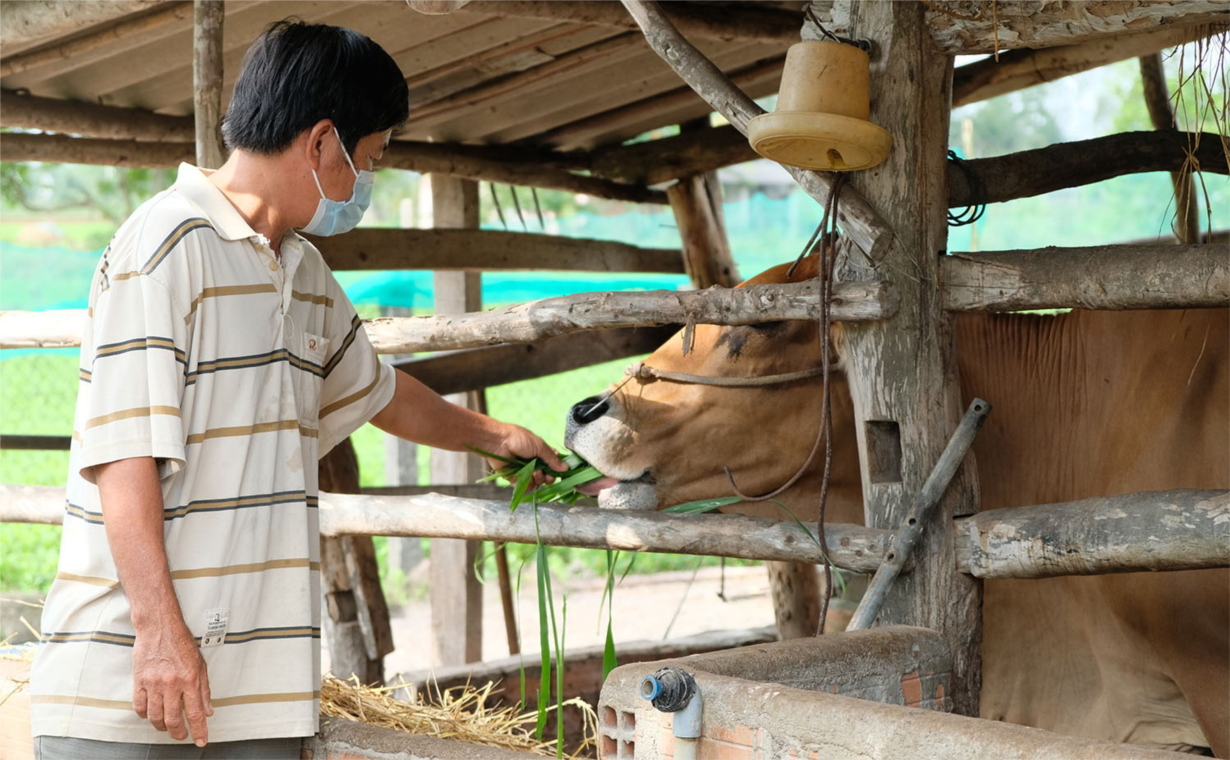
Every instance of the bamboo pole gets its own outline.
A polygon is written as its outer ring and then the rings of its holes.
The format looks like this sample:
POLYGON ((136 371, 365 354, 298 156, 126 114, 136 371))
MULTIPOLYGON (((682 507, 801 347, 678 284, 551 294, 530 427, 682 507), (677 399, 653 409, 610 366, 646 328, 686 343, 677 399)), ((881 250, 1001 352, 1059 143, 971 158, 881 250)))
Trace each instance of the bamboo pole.
POLYGON ((222 166, 226 155, 221 136, 221 105, 223 78, 223 31, 225 12, 223 0, 195 0, 193 41, 194 53, 193 62, 195 122, 196 165, 202 168, 216 169, 222 166))

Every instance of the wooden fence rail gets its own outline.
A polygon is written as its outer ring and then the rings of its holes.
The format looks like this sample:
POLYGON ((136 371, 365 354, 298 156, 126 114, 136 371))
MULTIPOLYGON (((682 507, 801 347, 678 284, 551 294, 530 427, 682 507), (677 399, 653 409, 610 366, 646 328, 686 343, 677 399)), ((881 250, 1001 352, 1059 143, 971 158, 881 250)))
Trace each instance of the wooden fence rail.
MULTIPOLYGON (((487 540, 534 544, 539 536, 546 545, 736 557, 747 559, 817 562, 820 554, 817 545, 793 522, 731 515, 680 515, 547 505, 538 507, 537 522, 531 505, 512 513, 506 501, 466 499, 436 494, 413 496, 323 494, 320 500, 320 531, 323 536, 370 535, 487 540)), ((887 545, 889 531, 840 524, 826 526, 831 560, 836 567, 860 573, 874 572, 887 545)), ((64 488, 37 486, 0 486, 0 522, 62 523, 64 513, 64 488)))
MULTIPOLYGON (((1132 494, 1067 503, 994 510, 955 521, 957 569, 981 578, 1034 578, 1064 575, 1230 567, 1230 537, 1224 529, 1230 513, 1230 492, 1181 490, 1132 494)), ((737 557, 747 559, 816 562, 817 547, 793 522, 729 515, 679 515, 546 505, 539 507, 537 523, 532 506, 510 512, 506 501, 464 498, 435 494, 396 496, 383 493, 355 495, 321 494, 320 506, 321 535, 386 535, 534 543, 538 536, 547 545, 737 557)), ((830 558, 836 567, 860 573, 874 573, 891 539, 892 531, 832 523, 826 527, 830 558)), ((64 513, 64 489, 40 486, 0 486, 0 522, 61 523, 64 513)))
POLYGON ((1128 572, 1230 567, 1230 491, 1179 490, 1139 493, 1056 504, 994 510, 956 520, 958 565, 962 571, 983 578, 1031 578, 1128 572))
MULTIPOLYGON (((702 291, 658 291, 590 293, 539 300, 492 311, 443 316, 374 319, 365 323, 368 335, 379 354, 400 354, 473 348, 500 344, 527 343, 585 330, 692 323, 738 325, 780 320, 818 319, 820 310, 818 282, 812 281, 783 285, 761 285, 735 289, 713 288, 702 291)), ((85 310, 35 312, 0 312, 0 348, 78 347, 85 310)), ((896 302, 892 290, 882 283, 845 283, 834 286, 833 318, 840 321, 876 320, 892 316, 896 302)))

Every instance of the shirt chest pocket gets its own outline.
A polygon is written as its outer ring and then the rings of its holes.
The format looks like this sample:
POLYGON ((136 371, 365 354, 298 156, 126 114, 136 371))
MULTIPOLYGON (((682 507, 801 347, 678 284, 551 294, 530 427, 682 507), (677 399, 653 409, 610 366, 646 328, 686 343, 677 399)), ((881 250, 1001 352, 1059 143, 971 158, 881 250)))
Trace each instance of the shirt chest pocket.
POLYGON ((322 336, 311 333, 303 332, 298 335, 297 346, 292 361, 295 379, 296 404, 301 424, 314 428, 318 421, 321 395, 330 340, 322 336))

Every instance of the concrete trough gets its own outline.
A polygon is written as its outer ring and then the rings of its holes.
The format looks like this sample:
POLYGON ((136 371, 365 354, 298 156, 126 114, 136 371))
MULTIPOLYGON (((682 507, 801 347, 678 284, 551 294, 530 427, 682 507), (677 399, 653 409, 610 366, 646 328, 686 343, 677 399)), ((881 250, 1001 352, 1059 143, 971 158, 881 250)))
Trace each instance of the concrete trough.
POLYGON ((886 627, 748 647, 743 649, 623 666, 612 672, 602 691, 599 708, 599 757, 605 760, 656 760, 663 758, 710 760, 944 760, 959 757, 999 760, 1054 757, 1115 760, 1178 758, 1175 753, 1076 739, 1040 730, 951 714, 949 691, 951 659, 947 644, 932 630, 907 627, 886 627), (702 702, 698 740, 677 738, 673 733, 676 714, 659 712, 640 695, 642 679, 669 665, 692 673, 702 702))

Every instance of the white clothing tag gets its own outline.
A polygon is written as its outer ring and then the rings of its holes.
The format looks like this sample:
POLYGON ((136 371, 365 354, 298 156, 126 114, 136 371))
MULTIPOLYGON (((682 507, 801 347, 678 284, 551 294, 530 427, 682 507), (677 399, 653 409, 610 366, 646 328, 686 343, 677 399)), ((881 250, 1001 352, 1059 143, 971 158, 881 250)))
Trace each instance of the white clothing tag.
POLYGON ((219 645, 224 642, 229 620, 229 608, 209 610, 206 614, 206 629, 201 642, 201 648, 219 645))

